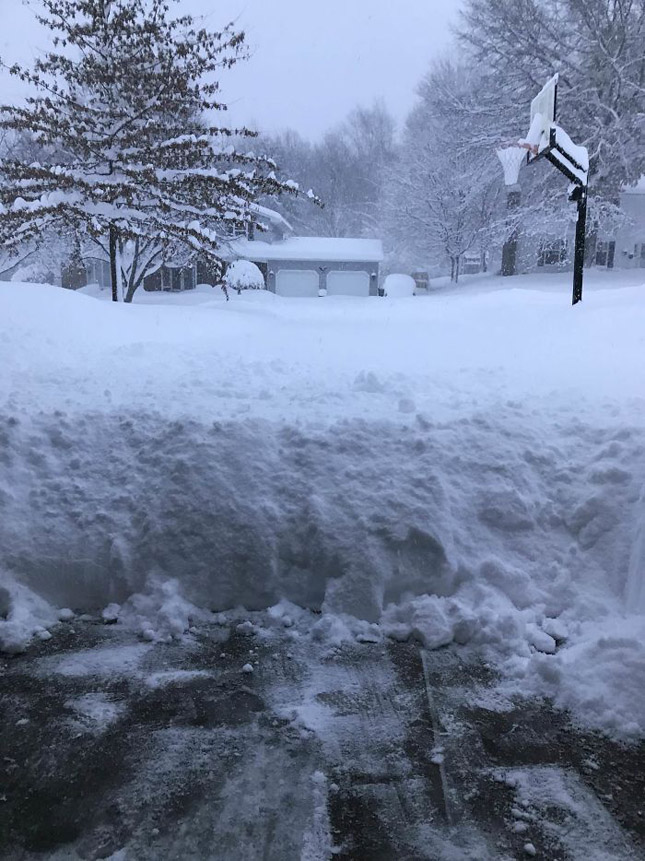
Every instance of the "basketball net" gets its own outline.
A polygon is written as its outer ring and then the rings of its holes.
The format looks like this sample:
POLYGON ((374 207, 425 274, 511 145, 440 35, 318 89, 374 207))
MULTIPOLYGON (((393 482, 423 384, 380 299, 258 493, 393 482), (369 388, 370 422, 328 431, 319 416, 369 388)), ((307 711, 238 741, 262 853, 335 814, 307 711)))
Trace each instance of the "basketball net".
POLYGON ((527 152, 527 147, 517 144, 503 146, 495 151, 502 165, 504 176, 504 182, 506 186, 515 186, 518 182, 520 169, 526 158, 527 152))

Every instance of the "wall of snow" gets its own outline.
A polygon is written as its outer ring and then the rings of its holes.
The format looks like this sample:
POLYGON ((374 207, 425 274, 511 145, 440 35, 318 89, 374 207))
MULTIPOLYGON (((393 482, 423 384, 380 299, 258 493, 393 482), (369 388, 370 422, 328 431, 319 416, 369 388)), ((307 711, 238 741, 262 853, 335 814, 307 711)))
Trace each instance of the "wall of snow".
POLYGON ((554 436, 541 422, 531 431, 522 419, 522 411, 508 407, 494 419, 479 416, 436 425, 421 417, 404 427, 391 422, 340 421, 318 431, 256 419, 202 423, 193 419, 171 420, 149 412, 53 413, 18 417, 4 414, 1 421, 0 563, 47 600, 81 609, 97 608, 140 590, 151 571, 181 579, 187 598, 199 605, 222 610, 240 604, 252 609, 266 607, 284 598, 311 608, 349 613, 376 621, 387 604, 427 593, 448 597, 469 586, 485 601, 496 592, 518 609, 539 605, 550 615, 559 615, 573 603, 603 606, 606 590, 617 596, 624 589, 632 546, 628 534, 634 485, 627 467, 633 458, 633 433, 571 424, 557 447, 542 445, 544 435, 554 436))
POLYGON ((631 611, 645 614, 645 488, 638 502, 634 538, 631 548, 626 589, 626 598, 627 606, 631 611))
POLYGON ((501 281, 486 292, 420 299, 294 303, 263 291, 246 291, 227 302, 209 292, 167 297, 144 295, 130 308, 38 285, 0 285, 0 646, 18 650, 32 633, 46 638, 62 607, 96 611, 139 594, 127 611, 137 617, 162 609, 170 633, 191 615, 187 601, 204 609, 265 608, 285 600, 323 613, 322 625, 332 630, 338 616, 380 623, 380 631, 394 637, 416 636, 429 649, 455 641, 489 647, 505 660, 514 690, 538 691, 586 716, 587 724, 623 732, 645 732, 645 709, 636 695, 645 687, 645 652, 642 620, 624 619, 643 608, 645 441, 642 362, 643 288, 588 290, 582 310, 572 316, 564 290, 508 290, 501 281), (634 684, 628 697, 620 667, 627 667, 634 684), (598 678, 597 690, 579 680, 598 678))

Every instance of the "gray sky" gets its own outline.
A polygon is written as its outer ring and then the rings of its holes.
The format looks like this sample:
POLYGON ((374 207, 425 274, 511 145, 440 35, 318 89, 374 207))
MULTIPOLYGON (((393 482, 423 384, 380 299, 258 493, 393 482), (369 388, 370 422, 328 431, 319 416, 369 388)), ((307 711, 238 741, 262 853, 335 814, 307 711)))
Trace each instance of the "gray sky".
MULTIPOLYGON (((402 120, 413 103, 415 87, 432 59, 446 50, 450 38, 449 27, 456 19, 459 0, 181 0, 177 7, 189 12, 206 14, 208 25, 214 29, 233 18, 246 32, 252 58, 230 70, 224 83, 224 96, 231 106, 231 119, 238 123, 245 122, 270 131, 291 127, 312 139, 341 120, 357 104, 370 104, 381 95, 396 118, 402 120)), ((29 60, 45 40, 22 0, 0 0, 0 54, 5 61, 29 60)), ((9 101, 20 93, 19 85, 0 76, 0 101, 9 101)))

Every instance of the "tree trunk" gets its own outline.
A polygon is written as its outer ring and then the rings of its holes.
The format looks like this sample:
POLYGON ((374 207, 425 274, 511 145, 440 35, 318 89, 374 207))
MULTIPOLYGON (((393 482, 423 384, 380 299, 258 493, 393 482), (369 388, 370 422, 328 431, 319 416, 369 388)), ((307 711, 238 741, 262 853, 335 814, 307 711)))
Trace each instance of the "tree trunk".
POLYGON ((124 297, 124 303, 132 303, 135 292, 139 285, 139 283, 131 279, 124 297))
POLYGON ((455 259, 455 284, 457 284, 459 280, 460 268, 460 256, 458 255, 455 259))
MULTIPOLYGON (((504 276, 512 276, 517 274, 517 259, 518 231, 516 226, 505 240, 502 251, 502 263, 501 274, 504 276)), ((521 198, 521 194, 517 187, 513 187, 507 191, 507 212, 511 212, 519 206, 521 198)))
POLYGON ((139 237, 135 241, 135 249, 133 259, 130 270, 130 276, 126 292, 124 298, 124 303, 131 303, 135 292, 139 286, 142 278, 136 280, 136 275, 139 259, 139 237))
POLYGON ((145 277, 145 273, 138 278, 131 277, 124 299, 124 303, 132 303, 135 292, 140 288, 144 281, 145 277))
POLYGON ((454 281, 455 271, 455 259, 452 255, 450 258, 451 264, 451 272, 450 279, 452 283, 454 281))
POLYGON ((111 223, 109 231, 109 246, 110 268, 111 279, 112 301, 119 302, 118 289, 119 279, 117 269, 117 259, 118 233, 115 225, 111 223))

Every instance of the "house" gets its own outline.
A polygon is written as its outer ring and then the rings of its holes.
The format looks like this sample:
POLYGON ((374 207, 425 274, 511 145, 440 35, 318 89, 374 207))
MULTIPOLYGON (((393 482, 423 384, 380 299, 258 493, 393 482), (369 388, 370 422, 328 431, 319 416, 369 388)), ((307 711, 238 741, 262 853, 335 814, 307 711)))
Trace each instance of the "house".
POLYGON ((625 217, 625 222, 614 236, 602 236, 596 244, 596 265, 610 268, 614 265, 620 268, 645 268, 645 175, 634 185, 623 188, 620 200, 620 205, 625 217))
POLYGON ((248 259, 257 265, 264 276, 267 290, 283 296, 300 297, 330 295, 378 296, 379 268, 384 256, 381 240, 292 236, 275 242, 241 239, 230 242, 230 252, 233 258, 248 259))
MULTIPOLYGON (((624 187, 620 194, 620 208, 624 216, 623 224, 613 233, 600 233, 593 246, 588 249, 592 256, 591 265, 603 268, 645 268, 645 175, 635 185, 624 187)), ((522 270, 527 271, 546 271, 558 269, 570 269, 573 264, 575 233, 575 223, 572 219, 564 230, 555 228, 552 235, 543 235, 534 241, 527 241, 521 251, 522 270)))
MULTIPOLYGON (((306 237, 293 236, 291 226, 280 214, 260 205, 253 205, 253 213, 262 226, 261 234, 253 224, 244 236, 231 230, 228 240, 222 246, 222 258, 229 263, 237 259, 246 259, 256 264, 264 276, 267 289, 279 295, 291 297, 314 297, 332 295, 378 296, 379 267, 384 257, 381 240, 354 238, 306 237)), ((198 283, 214 284, 218 280, 206 262, 198 261, 191 265, 174 266, 169 262, 144 279, 143 288, 148 291, 177 291, 194 289, 198 283)), ((105 288, 111 283, 108 262, 97 258, 84 258, 88 283, 97 283, 105 288)))

